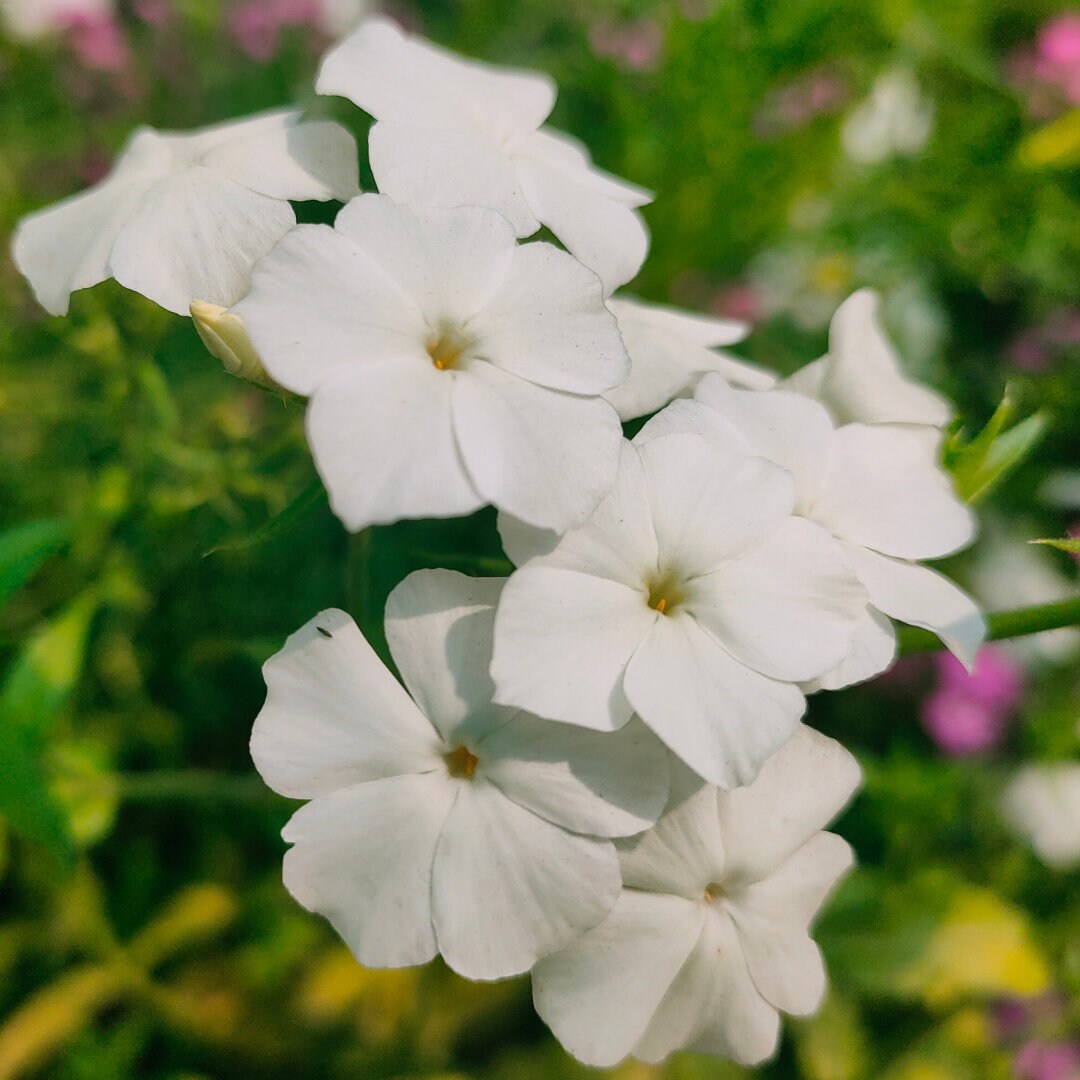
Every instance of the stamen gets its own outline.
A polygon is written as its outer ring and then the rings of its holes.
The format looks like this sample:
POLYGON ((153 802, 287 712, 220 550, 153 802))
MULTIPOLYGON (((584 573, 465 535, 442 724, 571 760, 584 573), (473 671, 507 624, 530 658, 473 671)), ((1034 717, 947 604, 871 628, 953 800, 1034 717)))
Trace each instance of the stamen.
POLYGON ((472 778, 478 763, 478 757, 462 745, 444 756, 450 776, 468 778, 472 778))
POLYGON ((456 368, 465 352, 471 343, 469 338, 458 328, 451 324, 444 324, 439 327, 426 344, 426 350, 436 369, 442 371, 456 368))
POLYGON ((667 599, 662 597, 658 600, 654 606, 656 611, 663 614, 667 606, 667 599))

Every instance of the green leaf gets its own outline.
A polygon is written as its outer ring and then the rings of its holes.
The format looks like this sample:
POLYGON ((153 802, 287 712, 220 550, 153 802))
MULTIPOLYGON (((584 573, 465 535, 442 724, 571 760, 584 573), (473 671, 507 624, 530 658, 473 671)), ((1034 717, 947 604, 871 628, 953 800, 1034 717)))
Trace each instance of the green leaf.
POLYGON ((945 464, 953 475, 958 493, 966 502, 971 503, 981 500, 995 488, 1019 465, 1028 457, 1044 436, 1047 428, 1047 420, 1043 414, 1037 413, 1005 430, 1016 411, 1016 404, 1011 387, 1007 387, 1000 404, 982 430, 966 443, 962 439, 962 434, 957 432, 948 441, 945 452, 945 464))
POLYGON ((0 607, 25 584, 47 558, 56 552, 69 539, 71 531, 70 523, 64 520, 55 519, 26 522, 0 534, 0 607))
POLYGON ((6 722, 6 716, 0 713, 0 815, 4 815, 14 830, 45 845, 65 867, 70 867, 73 860, 73 846, 65 817, 49 792, 46 782, 40 754, 25 729, 6 722))
POLYGON ((1031 544, 1046 545, 1069 553, 1080 554, 1080 538, 1064 538, 1060 539, 1052 538, 1044 539, 1032 539, 1027 542, 1031 544))
POLYGON ((300 525, 318 508, 325 504, 327 498, 325 489, 320 480, 315 480, 278 514, 267 521, 250 534, 242 538, 218 544, 204 553, 204 557, 223 552, 238 552, 259 546, 288 533, 300 525))

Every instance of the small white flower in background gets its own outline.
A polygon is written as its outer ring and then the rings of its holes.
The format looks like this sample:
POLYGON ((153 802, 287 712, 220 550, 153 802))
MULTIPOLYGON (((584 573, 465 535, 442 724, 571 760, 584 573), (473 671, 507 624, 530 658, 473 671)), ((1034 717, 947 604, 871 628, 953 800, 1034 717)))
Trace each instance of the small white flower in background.
POLYGON ((668 797, 668 754, 640 724, 615 735, 600 735, 493 706, 488 672, 493 612, 503 579, 476 580, 448 571, 420 571, 397 587, 387 604, 386 635, 408 693, 384 667, 350 618, 340 610, 323 612, 295 634, 264 667, 269 696, 252 733, 252 755, 265 782, 283 795, 313 800, 295 813, 282 834, 293 846, 285 855, 284 884, 303 906, 327 916, 362 964, 376 968, 424 964, 440 952, 451 968, 472 979, 493 979, 519 974, 607 916, 621 889, 617 855, 610 838, 641 832, 658 818, 668 797))
POLYGON ((229 306, 246 292, 252 267, 296 222, 289 200, 346 200, 358 192, 356 146, 351 134, 334 122, 300 120, 300 112, 290 109, 181 133, 140 128, 132 136, 108 177, 89 190, 22 218, 13 239, 13 258, 43 307, 54 315, 66 314, 71 293, 112 278, 173 312, 186 315, 193 300, 229 306))
POLYGON ((695 773, 726 788, 750 782, 768 757, 792 735, 806 706, 798 684, 824 674, 845 657, 867 598, 833 539, 816 524, 791 516, 795 500, 792 478, 783 469, 738 447, 728 450, 692 433, 624 444, 616 486, 586 523, 552 544, 551 533, 530 535, 519 523, 505 532, 512 557, 522 561, 505 588, 497 613, 492 671, 497 699, 564 722, 617 731, 635 712, 695 773))
POLYGON ((107 18, 115 15, 115 0, 0 0, 0 14, 4 28, 13 37, 26 40, 34 40, 70 26, 80 20, 91 18, 107 18))
POLYGON ((952 414, 949 403, 934 391, 906 378, 893 348, 880 325, 878 296, 871 290, 864 289, 856 292, 841 304, 834 314, 829 331, 829 353, 801 369, 784 382, 784 387, 819 401, 825 406, 836 423, 884 424, 939 429, 947 424, 952 414))
POLYGON ((612 314, 605 307, 599 279, 571 256, 547 243, 517 244, 513 228, 499 213, 481 207, 418 210, 398 205, 385 196, 364 194, 340 211, 335 226, 299 226, 255 269, 250 293, 236 308, 269 374, 286 389, 308 396, 307 436, 336 513, 352 530, 405 518, 461 516, 490 502, 537 526, 562 530, 584 520, 610 488, 617 470, 621 430, 615 410, 599 395, 625 379, 630 365, 612 314))
POLYGON ((753 785, 728 793, 706 785, 690 795, 681 790, 653 831, 619 845, 625 888, 607 920, 533 969, 535 1007, 567 1050, 586 1064, 609 1067, 629 1055, 654 1063, 681 1049, 722 1056, 751 1066, 774 1054, 779 1034, 779 1011, 800 1016, 815 1012, 827 985, 821 956, 808 931, 815 914, 853 858, 846 841, 822 830, 846 803, 861 782, 858 764, 839 744, 803 727, 770 759, 753 785))
POLYGON ((895 156, 915 156, 922 150, 932 130, 934 111, 932 102, 924 96, 913 73, 906 69, 892 69, 879 76, 866 100, 852 111, 842 128, 842 145, 849 158, 863 164, 876 164, 895 156))
POLYGON ((1054 868, 1064 869, 1080 863, 1080 763, 1068 762, 1054 764, 1026 766, 1017 772, 1008 784, 1001 802, 1002 814, 1009 825, 1029 843, 1043 862, 1054 868))
POLYGON ((608 300, 608 307, 614 314, 631 360, 631 376, 622 384, 604 395, 624 421, 655 412, 676 397, 690 393, 705 372, 720 371, 733 384, 761 390, 773 384, 777 377, 763 369, 716 348, 742 341, 750 330, 747 323, 646 303, 628 296, 618 295, 608 300))
POLYGON ((846 560, 867 591, 869 601, 843 662, 807 684, 810 689, 835 689, 871 677, 887 668, 895 656, 895 632, 886 615, 934 631, 969 669, 985 634, 985 623, 974 601, 940 573, 918 564, 919 560, 946 557, 974 539, 975 518, 954 493, 949 477, 937 463, 935 452, 918 430, 850 423, 837 427, 822 404, 786 390, 746 391, 733 389, 716 373, 702 379, 693 401, 678 401, 651 420, 637 437, 641 440, 690 430, 727 447, 736 433, 744 439, 746 452, 759 454, 787 470, 795 484, 795 512, 828 532, 837 541, 838 557, 846 560))
POLYGON ((345 96, 375 118, 369 141, 370 164, 380 192, 414 206, 489 206, 509 218, 520 237, 529 236, 545 224, 576 257, 599 274, 608 293, 632 278, 641 266, 648 247, 648 235, 637 208, 652 200, 651 193, 594 168, 583 145, 566 135, 541 126, 555 104, 556 88, 546 75, 494 66, 460 57, 405 33, 388 19, 372 18, 325 56, 316 83, 318 93, 345 96))

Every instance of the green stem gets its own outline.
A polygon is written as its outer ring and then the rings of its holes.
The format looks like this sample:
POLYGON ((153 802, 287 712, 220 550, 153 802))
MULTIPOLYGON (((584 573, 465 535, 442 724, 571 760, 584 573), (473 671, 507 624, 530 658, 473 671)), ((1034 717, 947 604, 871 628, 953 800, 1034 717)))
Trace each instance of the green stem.
MULTIPOLYGON (((1010 639, 1061 628, 1080 625, 1080 595, 1061 600, 1029 607, 994 613, 987 616, 987 641, 1010 639)), ((929 631, 915 627, 902 627, 899 636, 899 655, 909 655, 917 653, 940 650, 943 646, 936 635, 929 631)))

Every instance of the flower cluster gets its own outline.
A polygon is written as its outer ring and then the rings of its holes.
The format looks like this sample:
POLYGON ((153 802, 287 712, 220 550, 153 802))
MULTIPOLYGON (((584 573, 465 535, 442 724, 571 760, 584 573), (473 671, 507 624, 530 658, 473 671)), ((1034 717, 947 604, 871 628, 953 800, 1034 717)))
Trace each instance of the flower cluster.
POLYGON ((346 96, 373 118, 367 151, 379 192, 359 194, 354 141, 342 126, 282 111, 187 133, 136 131, 111 175, 90 191, 24 219, 14 240, 16 262, 49 312, 64 314, 71 293, 111 277, 194 322, 232 373, 306 397, 307 440, 335 511, 347 527, 463 515, 493 504, 513 574, 493 580, 438 569, 411 574, 390 594, 384 628, 400 683, 344 611, 322 611, 265 665, 268 694, 251 739, 257 769, 276 792, 307 801, 285 828, 284 884, 302 905, 327 917, 361 962, 379 968, 421 964, 438 955, 465 977, 491 980, 533 971, 536 1008, 568 1050, 588 1064, 611 1064, 630 1054, 652 1062, 686 1046, 753 1064, 775 1052, 780 1013, 811 1014, 825 991, 824 963, 808 931, 817 910, 852 860, 846 843, 823 830, 857 789, 860 769, 846 749, 802 724, 808 694, 845 687, 887 669, 897 651, 893 619, 930 629, 969 667, 985 631, 974 601, 926 563, 969 544, 975 525, 938 462, 948 403, 906 378, 878 323, 875 296, 857 292, 834 315, 828 353, 785 381, 722 350, 747 334, 747 325, 658 306, 618 293, 647 255, 646 190, 598 170, 578 141, 545 126, 556 92, 547 76, 463 60, 374 17, 328 52, 316 81, 318 93, 346 96), (290 200, 340 200, 334 225, 297 225, 290 200), (619 421, 651 416, 631 441, 619 421), (521 242, 545 226, 555 241, 521 242))

